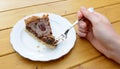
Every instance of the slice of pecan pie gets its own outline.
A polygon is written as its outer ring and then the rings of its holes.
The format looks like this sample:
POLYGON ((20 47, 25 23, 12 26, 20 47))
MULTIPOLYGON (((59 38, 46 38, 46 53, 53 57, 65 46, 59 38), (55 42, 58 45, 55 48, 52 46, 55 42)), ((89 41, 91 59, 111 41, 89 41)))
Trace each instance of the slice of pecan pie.
POLYGON ((53 48, 57 46, 57 40, 56 42, 54 35, 53 37, 52 32, 49 20, 48 15, 43 15, 42 17, 34 16, 30 17, 26 19, 25 18, 26 30, 29 32, 41 42, 43 43, 41 44, 43 44, 50 47, 51 48, 52 47, 53 48))

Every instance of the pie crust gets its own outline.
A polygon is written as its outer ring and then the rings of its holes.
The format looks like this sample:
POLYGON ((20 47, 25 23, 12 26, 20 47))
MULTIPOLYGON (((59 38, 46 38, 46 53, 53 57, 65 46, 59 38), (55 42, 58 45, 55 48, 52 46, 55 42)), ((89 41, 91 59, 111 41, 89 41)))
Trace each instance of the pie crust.
POLYGON ((38 40, 43 44, 51 48, 53 48, 57 46, 57 42, 59 41, 55 40, 55 38, 52 34, 52 32, 49 20, 48 14, 45 15, 45 13, 42 17, 34 16, 30 17, 26 19, 25 18, 26 29, 28 33, 32 34, 32 36, 38 40))

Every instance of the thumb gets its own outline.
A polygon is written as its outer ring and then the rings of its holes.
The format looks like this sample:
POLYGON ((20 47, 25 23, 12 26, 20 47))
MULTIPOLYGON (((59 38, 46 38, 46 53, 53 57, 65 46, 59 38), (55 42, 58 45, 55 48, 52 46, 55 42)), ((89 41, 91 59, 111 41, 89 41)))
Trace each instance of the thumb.
POLYGON ((82 18, 83 17, 83 13, 82 15, 81 11, 79 11, 77 12, 78 20, 82 18))
POLYGON ((84 7, 81 7, 81 12, 85 18, 87 18, 92 24, 97 22, 95 21, 97 17, 96 16, 93 12, 87 11, 89 10, 84 7))

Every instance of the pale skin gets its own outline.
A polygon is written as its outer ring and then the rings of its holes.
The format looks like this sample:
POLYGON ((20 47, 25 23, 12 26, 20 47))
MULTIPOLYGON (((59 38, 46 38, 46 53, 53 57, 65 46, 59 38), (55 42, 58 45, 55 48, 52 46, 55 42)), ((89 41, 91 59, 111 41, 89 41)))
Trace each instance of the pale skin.
POLYGON ((80 11, 78 11, 78 19, 85 18, 85 20, 81 21, 79 21, 78 26, 78 30, 77 32, 79 36, 84 38, 88 40, 93 46, 94 47, 99 51, 105 55, 107 57, 115 61, 120 64, 120 35, 117 33, 116 32, 109 21, 106 17, 99 13, 94 11, 95 12, 89 12, 85 7, 81 7, 80 11))

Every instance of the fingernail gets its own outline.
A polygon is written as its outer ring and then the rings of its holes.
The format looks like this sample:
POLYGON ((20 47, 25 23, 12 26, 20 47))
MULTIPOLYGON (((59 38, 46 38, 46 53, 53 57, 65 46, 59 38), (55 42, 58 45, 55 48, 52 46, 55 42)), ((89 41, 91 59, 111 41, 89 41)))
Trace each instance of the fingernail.
POLYGON ((80 11, 76 12, 79 13, 80 13, 80 11))
POLYGON ((80 10, 79 12, 78 10, 77 15, 80 16, 81 14, 80 10))
POLYGON ((82 11, 78 11, 77 15, 79 20, 80 19, 83 17, 83 16, 81 12, 82 11))
POLYGON ((79 15, 80 11, 79 12, 78 10, 77 15, 79 15))

